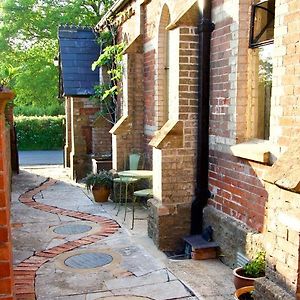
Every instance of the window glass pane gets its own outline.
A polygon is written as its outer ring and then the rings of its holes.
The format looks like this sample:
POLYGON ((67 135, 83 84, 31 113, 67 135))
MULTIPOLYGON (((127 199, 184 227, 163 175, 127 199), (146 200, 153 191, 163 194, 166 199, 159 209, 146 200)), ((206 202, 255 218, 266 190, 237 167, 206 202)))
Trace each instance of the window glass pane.
POLYGON ((268 42, 272 42, 274 37, 274 24, 275 4, 275 0, 270 0, 266 1, 262 1, 254 5, 253 8, 252 26, 252 31, 251 35, 252 37, 250 43, 253 47, 254 45, 263 43, 268 42))
POLYGON ((274 45, 270 44, 271 45, 266 45, 258 49, 259 62, 258 75, 258 101, 259 109, 258 113, 259 115, 258 119, 260 124, 258 131, 259 138, 268 139, 270 132, 270 115, 271 99, 272 77, 272 72, 273 66, 272 61, 272 57, 274 45))

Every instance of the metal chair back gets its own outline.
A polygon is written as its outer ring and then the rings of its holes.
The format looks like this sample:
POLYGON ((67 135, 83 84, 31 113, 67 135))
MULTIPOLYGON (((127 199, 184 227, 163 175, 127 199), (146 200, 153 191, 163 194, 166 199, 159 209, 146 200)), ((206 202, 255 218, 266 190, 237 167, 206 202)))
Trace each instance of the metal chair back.
POLYGON ((130 154, 129 157, 129 170, 137 170, 139 165, 139 163, 141 156, 140 154, 134 153, 135 154, 130 154))

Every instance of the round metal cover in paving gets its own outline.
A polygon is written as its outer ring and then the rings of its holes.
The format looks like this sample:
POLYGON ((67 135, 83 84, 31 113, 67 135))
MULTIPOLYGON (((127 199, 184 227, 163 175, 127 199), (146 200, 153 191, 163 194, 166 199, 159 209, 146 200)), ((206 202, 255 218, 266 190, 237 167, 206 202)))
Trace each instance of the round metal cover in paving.
POLYGON ((82 253, 80 254, 74 255, 66 259, 64 262, 66 266, 76 269, 88 269, 101 267, 106 265, 112 262, 113 258, 112 256, 104 253, 82 253))
POLYGON ((83 273, 95 272, 99 270, 104 270, 108 271, 115 270, 119 268, 122 261, 122 256, 111 249, 106 249, 102 248, 98 250, 86 249, 69 251, 65 253, 60 254, 55 260, 56 266, 61 269, 67 271, 74 273, 74 272, 83 273))
POLYGON ((54 232, 58 234, 64 234, 68 235, 84 233, 90 231, 92 228, 93 227, 86 224, 68 224, 70 225, 65 225, 59 226, 53 229, 54 232))

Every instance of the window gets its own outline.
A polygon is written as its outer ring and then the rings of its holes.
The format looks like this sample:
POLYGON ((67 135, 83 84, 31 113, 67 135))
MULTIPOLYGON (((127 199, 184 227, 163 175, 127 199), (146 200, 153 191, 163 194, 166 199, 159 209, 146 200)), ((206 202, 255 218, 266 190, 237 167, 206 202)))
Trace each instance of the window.
POLYGON ((275 0, 267 0, 252 4, 251 22, 250 27, 250 36, 249 45, 252 50, 251 69, 252 67, 251 78, 251 86, 252 90, 251 95, 252 107, 253 137, 266 140, 269 139, 270 131, 270 114, 271 102, 272 76, 273 64, 272 59, 273 55, 274 29, 275 0))
POLYGON ((275 0, 264 0, 259 2, 252 5, 251 18, 250 35, 250 39, 249 43, 251 48, 255 48, 264 45, 268 44, 273 43, 274 39, 274 27, 275 5, 275 0))
POLYGON ((169 117, 169 100, 170 78, 169 73, 170 61, 170 57, 169 52, 170 54, 169 42, 170 36, 169 32, 166 28, 170 21, 170 15, 169 10, 167 5, 164 5, 162 11, 159 27, 159 32, 158 55, 158 115, 158 128, 160 128, 168 121, 169 117))

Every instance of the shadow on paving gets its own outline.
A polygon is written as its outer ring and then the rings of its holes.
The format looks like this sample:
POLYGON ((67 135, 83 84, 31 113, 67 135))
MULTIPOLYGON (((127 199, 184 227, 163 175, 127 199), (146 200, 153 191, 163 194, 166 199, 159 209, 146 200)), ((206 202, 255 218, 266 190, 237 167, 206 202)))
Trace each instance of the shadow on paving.
POLYGON ((225 267, 219 261, 169 261, 161 252, 156 249, 151 240, 147 236, 147 212, 143 209, 137 209, 137 219, 134 230, 129 230, 131 219, 131 211, 123 224, 123 211, 116 217, 113 203, 109 202, 102 204, 94 203, 85 189, 80 185, 74 183, 68 179, 66 170, 60 167, 47 168, 22 169, 19 175, 14 176, 13 180, 12 203, 12 213, 14 256, 14 264, 16 265, 38 253, 52 253, 52 257, 37 270, 35 275, 35 291, 37 299, 71 299, 75 300, 110 299, 122 300, 155 299, 161 300, 168 299, 231 299, 233 288, 231 281, 231 270, 225 267), (52 213, 33 208, 18 201, 19 196, 28 190, 40 185, 48 177, 55 178, 57 182, 34 196, 35 201, 44 205, 45 211, 49 206, 60 208, 52 213), (115 220, 122 226, 115 232, 101 229, 109 219, 115 220), (100 230, 108 232, 99 238, 97 234, 100 230), (80 245, 70 250, 66 245, 80 245), (52 249, 64 249, 57 253, 52 249))

